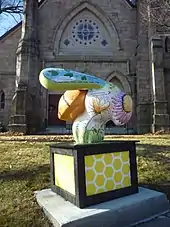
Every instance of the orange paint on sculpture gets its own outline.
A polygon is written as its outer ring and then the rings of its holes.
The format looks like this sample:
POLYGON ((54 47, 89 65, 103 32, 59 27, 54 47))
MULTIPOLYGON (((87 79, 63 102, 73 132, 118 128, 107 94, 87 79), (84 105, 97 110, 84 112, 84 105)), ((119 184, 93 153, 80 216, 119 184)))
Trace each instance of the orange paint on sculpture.
POLYGON ((69 90, 64 93, 60 99, 58 106, 58 118, 62 120, 69 121, 73 121, 76 117, 81 115, 84 112, 85 108, 85 99, 87 92, 88 91, 73 90, 69 90))

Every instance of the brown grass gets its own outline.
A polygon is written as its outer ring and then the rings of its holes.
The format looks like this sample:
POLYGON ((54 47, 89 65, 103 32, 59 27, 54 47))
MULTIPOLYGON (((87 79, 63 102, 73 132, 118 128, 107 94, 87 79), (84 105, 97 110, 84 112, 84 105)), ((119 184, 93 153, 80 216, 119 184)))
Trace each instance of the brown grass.
MULTIPOLYGON (((72 140, 72 136, 10 136, 0 135, 0 205, 0 226, 7 227, 48 227, 50 224, 37 204, 35 199, 34 192, 41 189, 50 187, 49 148, 49 144, 59 141, 65 140, 70 141, 72 140)), ((165 192, 170 200, 170 135, 166 134, 167 135, 159 135, 151 136, 153 135, 137 136, 107 136, 106 139, 130 139, 140 140, 137 146, 138 175, 140 184, 144 185, 144 186, 165 192)))

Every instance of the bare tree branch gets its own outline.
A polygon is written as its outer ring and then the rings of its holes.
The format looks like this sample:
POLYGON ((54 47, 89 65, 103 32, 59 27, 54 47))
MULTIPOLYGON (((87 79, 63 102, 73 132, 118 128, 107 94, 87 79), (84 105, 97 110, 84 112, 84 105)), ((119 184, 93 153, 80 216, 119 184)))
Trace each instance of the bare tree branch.
POLYGON ((18 22, 15 17, 12 13, 8 13, 11 15, 9 16, 12 16, 15 22, 18 23, 18 22))
POLYGON ((21 0, 0 0, 0 14, 4 13, 8 13, 11 14, 9 13, 18 14, 22 14, 23 10, 23 1, 21 0))
POLYGON ((169 28, 170 30, 170 0, 142 0, 142 4, 140 10, 143 21, 148 21, 148 12, 150 17, 149 20, 150 24, 158 30, 163 29, 165 29, 165 30, 169 28))
POLYGON ((0 21, 1 21, 0 25, 1 27, 0 32, 0 36, 7 30, 12 27, 16 24, 20 22, 22 20, 23 10, 23 6, 24 0, 0 0, 0 21))

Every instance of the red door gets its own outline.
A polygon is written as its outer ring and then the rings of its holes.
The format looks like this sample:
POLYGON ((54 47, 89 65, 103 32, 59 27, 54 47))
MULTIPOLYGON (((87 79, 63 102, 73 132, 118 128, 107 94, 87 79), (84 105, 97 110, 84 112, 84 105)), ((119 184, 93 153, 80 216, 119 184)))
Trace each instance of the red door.
POLYGON ((59 119, 58 116, 58 103, 62 95, 56 94, 49 94, 48 103, 49 103, 48 108, 48 125, 51 126, 60 126, 65 127, 66 123, 66 122, 59 119))

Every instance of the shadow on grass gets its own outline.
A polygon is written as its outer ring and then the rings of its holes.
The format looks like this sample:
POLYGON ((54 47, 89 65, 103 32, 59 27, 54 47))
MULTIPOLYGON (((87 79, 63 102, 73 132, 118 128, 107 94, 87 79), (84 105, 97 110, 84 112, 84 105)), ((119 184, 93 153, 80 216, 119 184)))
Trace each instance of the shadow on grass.
POLYGON ((158 161, 163 163, 161 164, 165 163, 170 165, 170 150, 170 146, 166 145, 160 145, 144 144, 137 144, 137 156, 141 157, 150 158, 153 160, 158 161), (169 155, 165 155, 168 154, 169 154, 169 155))
POLYGON ((65 141, 70 142, 74 142, 74 140, 73 139, 68 137, 69 138, 61 138, 61 140, 58 136, 58 138, 49 138, 51 137, 43 138, 37 138, 39 139, 31 138, 14 138, 16 137, 12 138, 13 137, 9 138, 1 138, 0 136, 0 142, 51 142, 56 143, 65 141))
POLYGON ((34 167, 35 168, 27 169, 23 169, 15 170, 0 172, 0 180, 4 181, 17 180, 22 180, 34 178, 36 176, 40 174, 46 173, 49 174, 50 172, 50 165, 48 164, 44 165, 42 165, 34 167))
POLYGON ((140 159, 139 164, 140 168, 142 167, 141 174, 139 170, 138 171, 142 176, 143 172, 147 173, 149 176, 149 178, 144 179, 140 182, 140 186, 155 190, 162 192, 166 194, 169 200, 170 200, 170 146, 166 145, 138 144, 137 145, 137 155, 140 159), (147 166, 142 166, 141 160, 147 162, 147 166), (166 179, 167 180, 162 180, 162 179, 166 179))
POLYGON ((1 185, 0 194, 1 205, 0 210, 0 226, 8 227, 12 227, 19 226, 17 227, 26 226, 31 227, 35 226, 37 227, 46 226, 48 227, 53 226, 49 222, 40 208, 37 204, 34 194, 35 191, 50 187, 50 164, 44 164, 46 165, 33 166, 22 168, 18 170, 10 169, 12 170, 0 172, 0 187, 1 185))

